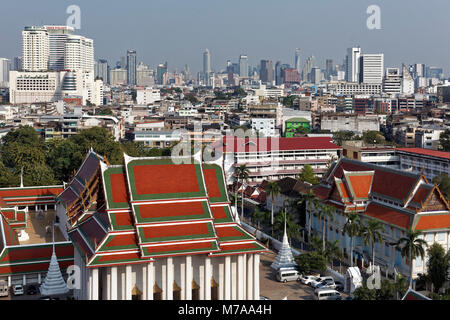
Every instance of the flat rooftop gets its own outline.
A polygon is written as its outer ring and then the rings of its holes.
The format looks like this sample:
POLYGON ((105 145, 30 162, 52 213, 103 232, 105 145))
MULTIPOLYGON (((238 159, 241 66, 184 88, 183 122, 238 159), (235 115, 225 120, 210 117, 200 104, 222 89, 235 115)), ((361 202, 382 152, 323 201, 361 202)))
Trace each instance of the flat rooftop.
MULTIPOLYGON (((25 229, 30 239, 26 241, 19 241, 21 245, 31 244, 48 243, 52 243, 52 223, 55 219, 57 213, 53 210, 42 211, 41 216, 35 211, 30 211, 26 213, 27 226, 25 229), (47 226, 50 226, 48 233, 47 231, 47 226)), ((61 242, 66 241, 58 226, 55 226, 55 242, 61 242)))

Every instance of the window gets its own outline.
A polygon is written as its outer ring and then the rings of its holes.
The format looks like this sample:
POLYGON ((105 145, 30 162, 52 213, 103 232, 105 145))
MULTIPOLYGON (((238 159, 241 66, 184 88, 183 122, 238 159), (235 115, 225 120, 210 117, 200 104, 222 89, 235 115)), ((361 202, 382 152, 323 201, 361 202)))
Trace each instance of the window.
POLYGON ((438 235, 438 241, 445 241, 445 233, 443 232, 439 232, 438 235))
POLYGON ((389 250, 390 248, 388 244, 385 244, 385 256, 388 257, 389 257, 389 250))
POLYGON ((433 241, 434 239, 434 234, 430 233, 426 235, 426 241, 429 242, 433 241))
POLYGON ((421 257, 419 255, 416 259, 416 267, 422 267, 423 262, 421 257))

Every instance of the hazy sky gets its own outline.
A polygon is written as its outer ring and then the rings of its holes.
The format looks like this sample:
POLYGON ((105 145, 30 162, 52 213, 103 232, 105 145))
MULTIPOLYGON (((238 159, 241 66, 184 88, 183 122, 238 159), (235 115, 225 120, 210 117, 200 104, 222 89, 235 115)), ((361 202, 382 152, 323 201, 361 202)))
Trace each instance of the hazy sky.
POLYGON ((125 55, 128 48, 137 49, 138 61, 143 61, 153 67, 168 60, 170 71, 177 67, 180 71, 185 64, 189 64, 192 74, 202 68, 202 54, 205 48, 210 49, 212 68, 216 70, 224 69, 227 59, 237 62, 240 53, 248 54, 250 65, 257 65, 262 58, 293 64, 295 47, 302 48, 302 64, 307 56, 314 55, 320 67, 324 66, 325 59, 332 58, 335 64, 342 63, 347 47, 360 45, 363 53, 385 53, 385 66, 400 66, 402 62, 409 64, 418 63, 443 67, 446 75, 450 75, 450 21, 448 17, 450 10, 450 1, 446 0, 244 0, 88 0, 23 0, 17 1, 2 1, 0 25, 0 57, 10 58, 21 54, 21 31, 25 25, 65 24, 67 19, 66 8, 73 3, 81 8, 81 28, 77 33, 94 39, 96 58, 106 58, 111 65, 125 55), (381 30, 369 30, 366 26, 366 8, 373 3, 381 7, 381 30))

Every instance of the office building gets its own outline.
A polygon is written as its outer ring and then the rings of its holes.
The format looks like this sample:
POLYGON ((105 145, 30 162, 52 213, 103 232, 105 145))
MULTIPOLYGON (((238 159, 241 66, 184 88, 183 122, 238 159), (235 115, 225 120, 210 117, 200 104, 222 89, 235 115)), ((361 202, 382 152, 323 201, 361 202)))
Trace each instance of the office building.
POLYGON ((126 85, 127 83, 127 70, 125 69, 111 69, 109 73, 110 84, 113 86, 126 85))
POLYGON ((104 83, 109 83, 109 68, 107 60, 101 59, 99 59, 99 60, 95 62, 94 72, 94 76, 96 79, 98 78, 102 79, 104 83))
POLYGON ((137 83, 136 70, 137 66, 136 57, 136 51, 134 50, 128 50, 127 53, 127 84, 131 86, 135 86, 137 83))
POLYGON ((203 54, 203 73, 204 83, 206 86, 210 86, 211 84, 210 78, 211 76, 211 58, 210 53, 208 49, 207 48, 203 54))
POLYGON ((248 76, 248 59, 247 55, 240 55, 239 60, 239 74, 241 78, 247 78, 248 76))
POLYGON ((370 84, 380 84, 383 82, 384 60, 384 54, 361 54, 360 69, 360 82, 370 84))
POLYGON ((9 85, 9 74, 11 67, 11 60, 4 58, 0 58, 0 87, 8 87, 9 85))
POLYGON ((383 82, 383 92, 394 95, 396 94, 400 94, 402 91, 402 76, 401 76, 399 68, 387 68, 386 71, 383 82))
POLYGON ((69 36, 74 34, 74 28, 67 26, 44 26, 48 33, 49 43, 49 70, 54 71, 61 71, 65 69, 66 43, 69 36))
POLYGON ((261 60, 261 66, 260 75, 260 79, 263 84, 267 84, 272 85, 274 81, 274 71, 273 64, 271 60, 261 60))
POLYGON ((301 74, 301 52, 300 48, 296 48, 295 51, 294 64, 294 68, 299 72, 297 73, 301 74))
POLYGON ((94 41, 85 37, 77 35, 69 35, 66 40, 65 47, 65 70, 77 71, 90 72, 94 73, 94 41))
POLYGON ((358 46, 358 48, 348 48, 347 50, 346 63, 346 76, 345 80, 348 82, 359 82, 360 64, 361 50, 358 46))

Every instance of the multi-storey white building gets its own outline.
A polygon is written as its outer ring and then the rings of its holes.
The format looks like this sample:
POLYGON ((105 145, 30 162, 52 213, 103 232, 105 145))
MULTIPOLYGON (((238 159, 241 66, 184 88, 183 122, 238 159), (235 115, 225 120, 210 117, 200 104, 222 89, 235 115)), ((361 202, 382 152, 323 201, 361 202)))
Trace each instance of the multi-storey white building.
POLYGON ((157 101, 161 100, 160 91, 159 89, 146 88, 144 89, 138 89, 136 92, 136 98, 137 104, 142 105, 152 104, 157 101))
POLYGON ((251 118, 251 128, 255 135, 258 134, 264 137, 278 137, 279 135, 279 130, 276 129, 276 119, 274 118, 251 118))
POLYGON ((25 27, 22 33, 22 41, 23 63, 22 69, 25 71, 47 71, 49 67, 49 36, 48 32, 45 27, 32 26, 28 27, 25 27))
POLYGON ((381 84, 383 80, 384 62, 384 54, 363 54, 361 57, 361 69, 362 73, 360 78, 361 82, 369 84, 381 84))
POLYGON ((77 35, 71 35, 67 37, 65 45, 65 70, 78 70, 88 72, 94 72, 94 44, 93 40, 77 35))
POLYGON ((399 159, 399 168, 404 171, 409 171, 413 173, 419 174, 423 172, 426 178, 430 181, 441 174, 446 174, 450 177, 450 152, 438 151, 420 148, 396 148, 396 154, 399 159))
POLYGON ((49 39, 49 70, 56 71, 60 71, 65 69, 66 44, 68 36, 74 34, 74 28, 69 26, 60 26, 53 25, 49 26, 44 26, 48 33, 49 39))
POLYGON ((331 83, 327 85, 327 92, 332 94, 353 95, 364 95, 368 94, 372 95, 381 94, 382 90, 382 84, 377 84, 355 83, 331 83))
POLYGON ((240 138, 232 136, 225 136, 222 141, 217 141, 209 146, 215 150, 216 155, 223 153, 224 157, 224 169, 227 180, 227 184, 231 184, 236 181, 235 173, 237 168, 245 164, 249 171, 249 178, 246 183, 252 184, 256 184, 266 180, 279 180, 286 177, 296 177, 301 171, 305 164, 310 164, 316 174, 320 176, 327 168, 331 160, 339 158, 341 147, 331 142, 331 138, 327 137, 305 137, 283 138, 240 138))

